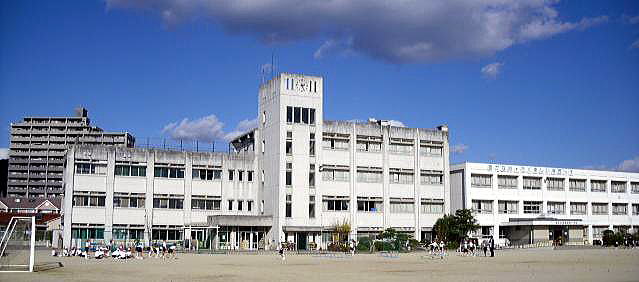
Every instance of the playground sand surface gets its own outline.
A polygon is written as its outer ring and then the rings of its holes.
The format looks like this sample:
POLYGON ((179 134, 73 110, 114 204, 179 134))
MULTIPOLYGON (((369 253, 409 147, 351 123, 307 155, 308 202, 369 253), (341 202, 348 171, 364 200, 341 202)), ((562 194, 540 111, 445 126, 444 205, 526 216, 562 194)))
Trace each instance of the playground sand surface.
POLYGON ((47 251, 38 251, 36 258, 37 273, 0 273, 0 281, 321 281, 325 282, 346 281, 542 281, 639 281, 639 249, 588 249, 570 250, 528 249, 498 251, 495 258, 485 257, 463 257, 453 253, 444 259, 432 258, 426 253, 421 252, 391 256, 376 254, 338 255, 334 257, 323 255, 287 255, 284 263, 276 253, 260 255, 213 255, 179 254, 176 259, 147 258, 143 260, 132 259, 125 261, 109 259, 88 260, 78 257, 63 258, 47 256, 47 251))

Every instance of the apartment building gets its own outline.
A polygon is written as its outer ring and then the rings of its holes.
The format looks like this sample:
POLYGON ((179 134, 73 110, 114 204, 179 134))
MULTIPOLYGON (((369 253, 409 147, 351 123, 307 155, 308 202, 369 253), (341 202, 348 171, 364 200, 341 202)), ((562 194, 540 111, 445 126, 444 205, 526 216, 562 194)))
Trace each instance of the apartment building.
POLYGON ((78 108, 74 117, 25 117, 22 122, 12 123, 10 131, 11 135, 9 156, 7 190, 7 197, 28 197, 32 198, 45 197, 61 197, 63 193, 63 179, 64 157, 68 147, 77 144, 97 144, 133 147, 135 139, 129 133, 115 132, 105 132, 100 128, 91 126, 86 109, 78 108))
POLYGON ((390 226, 417 239, 430 238, 435 220, 450 210, 448 129, 445 125, 430 129, 397 127, 384 120, 370 120, 366 122, 330 121, 323 119, 323 78, 315 76, 282 73, 259 87, 258 127, 230 141, 231 153, 178 152, 162 150, 96 146, 76 146, 67 153, 64 231, 65 247, 86 239, 105 240, 141 240, 145 241, 197 239, 201 247, 232 249, 273 248, 283 241, 294 243, 298 249, 325 248, 332 239, 331 234, 337 224, 348 223, 351 227, 350 238, 373 235, 390 226))
POLYGON ((480 163, 464 163, 451 166, 451 204, 452 210, 464 208, 472 209, 482 229, 475 235, 479 237, 493 237, 501 243, 524 244, 559 240, 591 244, 596 240, 601 240, 603 231, 608 230, 634 232, 639 228, 639 173, 527 166, 480 163))

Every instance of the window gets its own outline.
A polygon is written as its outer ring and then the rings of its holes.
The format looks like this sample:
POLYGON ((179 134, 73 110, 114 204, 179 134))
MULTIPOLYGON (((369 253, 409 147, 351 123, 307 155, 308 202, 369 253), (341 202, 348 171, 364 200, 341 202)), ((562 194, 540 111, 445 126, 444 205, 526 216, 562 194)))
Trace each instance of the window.
POLYGON ((228 179, 229 181, 233 181, 234 177, 234 170, 228 170, 228 179))
POLYGON ((631 182, 631 192, 634 193, 639 193, 639 182, 631 182))
POLYGON ((586 180, 582 179, 570 179, 569 182, 569 189, 570 191, 579 192, 585 192, 586 190, 586 180))
POLYGON ((518 212, 518 201, 498 201, 498 212, 501 214, 517 214, 518 212))
POLYGON ((252 182, 253 180, 253 171, 247 171, 247 180, 248 182, 252 182))
POLYGON ((234 210, 233 209, 233 200, 228 200, 227 210, 228 209, 230 211, 234 210))
POLYGON ((311 196, 313 195, 309 196, 309 218, 315 218, 315 196, 311 196))
POLYGON ((471 174, 471 185, 475 187, 491 187, 492 185, 492 175, 475 174, 471 174))
POLYGON ((262 140, 261 153, 264 154, 265 152, 265 140, 262 140))
POLYGON ((628 213, 627 207, 628 205, 624 203, 613 203, 612 206, 612 211, 613 215, 627 215, 628 213))
POLYGON ((291 218, 292 216, 292 195, 286 195, 286 207, 285 211, 287 213, 285 214, 286 218, 291 218))
POLYGON ((565 202, 547 202, 547 213, 550 214, 565 214, 565 202))
POLYGON ((146 176, 146 166, 132 165, 115 164, 115 170, 114 174, 117 176, 139 176, 143 177, 146 176))
POLYGON ((247 203, 247 211, 251 212, 253 207, 253 202, 252 200, 248 200, 247 203))
POLYGON ((103 192, 90 192, 76 191, 73 196, 73 206, 80 207, 105 207, 105 202, 106 194, 103 192))
POLYGON ((390 141, 388 149, 389 152, 395 154, 412 154, 413 150, 413 146, 414 140, 410 139, 390 138, 390 141))
POLYGON ((104 228, 97 228, 93 227, 87 228, 74 228, 76 227, 72 228, 72 238, 75 239, 85 239, 83 240, 94 239, 100 240, 104 239, 104 228))
POLYGON ((194 168, 192 171, 192 178, 195 180, 206 180, 204 181, 220 180, 221 178, 222 171, 218 169, 198 169, 194 168))
POLYGON ((323 181, 333 181, 346 182, 350 180, 348 168, 347 166, 322 166, 321 170, 322 176, 323 181))
POLYGON ((309 111, 309 124, 314 125, 315 123, 315 110, 314 108, 310 108, 309 111))
POLYGON ((444 210, 444 201, 441 199, 422 199, 421 204, 421 213, 428 214, 443 214, 444 210))
POLYGON ((491 200, 472 200, 472 208, 474 212, 481 214, 491 214, 493 211, 493 201, 491 200))
POLYGON ((285 145, 286 144, 285 151, 287 155, 292 155, 293 153, 293 145, 292 136, 292 132, 288 131, 287 134, 286 141, 285 145))
POLYGON ((357 135, 356 145, 357 151, 362 152, 379 152, 381 151, 382 141, 382 137, 378 136, 369 136, 357 135))
POLYGON ((76 163, 75 166, 76 170, 76 174, 97 175, 106 175, 107 164, 91 163, 76 163))
POLYGON ((156 194, 154 195, 153 204, 153 208, 160 209, 183 209, 183 202, 184 196, 182 195, 174 195, 160 194, 156 194))
POLYGON ((113 239, 120 240, 143 240, 144 238, 144 227, 142 226, 138 226, 138 227, 134 229, 126 228, 126 226, 121 227, 121 226, 114 225, 113 228, 112 235, 113 233, 113 239))
POLYGON ((145 193, 123 193, 115 192, 113 199, 113 207, 132 208, 145 208, 145 193))
POLYGON ((592 208, 592 214, 595 215, 608 215, 608 204, 606 203, 593 203, 591 204, 592 208))
POLYGON ((162 226, 154 225, 152 228, 152 240, 161 240, 174 241, 178 241, 183 239, 183 231, 181 226, 170 225, 168 226, 162 226))
POLYGON ((294 112, 293 110, 294 116, 294 123, 300 123, 301 119, 301 108, 299 107, 294 107, 294 112))
POLYGON ((310 164, 309 167, 309 178, 308 176, 309 183, 309 187, 315 187, 315 164, 310 164))
POLYGON ((340 196, 323 196, 322 202, 323 200, 324 211, 348 211, 349 209, 349 201, 348 197, 340 196))
POLYGON ((266 122, 266 111, 263 111, 262 116, 262 121, 261 119, 263 126, 266 122))
POLYGON ((413 184, 414 180, 413 171, 408 169, 404 169, 390 168, 389 173, 390 183, 393 184, 413 184))
POLYGON ((498 188, 501 189, 517 189, 518 183, 518 177, 516 176, 502 175, 498 175, 498 188))
POLYGON ((292 123, 293 121, 293 107, 289 106, 287 106, 286 111, 286 122, 288 123, 292 123))
POLYGON ((420 144, 421 146, 420 151, 420 155, 425 156, 442 156, 443 152, 443 142, 439 141, 433 141, 421 140, 420 144))
POLYGON ((524 208, 524 214, 537 214, 541 213, 542 209, 542 202, 540 201, 525 201, 523 202, 524 208))
POLYGON ((413 199, 395 198, 390 198, 390 206, 389 204, 390 213, 413 213, 414 211, 414 201, 413 199))
POLYGON ((310 133, 309 142, 309 156, 315 156, 315 135, 314 133, 310 133))
POLYGON ((571 202, 570 205, 571 211, 571 215, 586 215, 587 213, 587 203, 571 202))
POLYGON ((443 184, 443 172, 439 171, 421 171, 420 176, 420 183, 424 185, 435 184, 443 184))
POLYGON ((336 150, 348 150, 349 148, 349 135, 347 134, 325 133, 323 135, 323 148, 325 149, 336 150))
POLYGON ((563 191, 565 189, 564 184, 564 179, 560 178, 547 178, 547 190, 559 191, 563 191))
POLYGON ((626 182, 616 181, 612 181, 611 184, 611 192, 614 193, 625 193, 626 191, 626 182))
POLYGON ((632 215, 639 215, 639 204, 632 204, 632 215))
POLYGON ((376 167, 357 167, 357 182, 366 183, 382 183, 382 168, 376 167))
POLYGON ((292 163, 286 163, 286 174, 285 185, 288 186, 292 186, 292 163))
POLYGON ((309 124, 309 109, 307 108, 302 108, 302 123, 305 124, 309 124))
POLYGON ((244 201, 242 200, 238 200, 237 203, 237 210, 239 211, 243 211, 243 205, 244 201))
POLYGON ((221 208, 221 198, 219 197, 203 196, 194 195, 192 196, 191 205, 191 209, 196 210, 220 210, 221 208))
POLYGON ((184 168, 182 167, 174 167, 170 166, 167 164, 157 164, 154 168, 154 177, 163 178, 184 178, 184 168))
POLYGON ((607 190, 606 185, 606 181, 604 180, 591 180, 591 192, 606 192, 607 190))
POLYGON ((523 177, 523 189, 526 190, 540 190, 541 188, 541 178, 535 177, 523 177))
POLYGON ((243 181, 243 175, 244 171, 242 170, 238 170, 238 181, 241 181, 239 182, 243 181))
POLYGON ((383 208, 383 201, 381 197, 358 197, 357 200, 357 209, 358 211, 367 212, 381 212, 383 208))

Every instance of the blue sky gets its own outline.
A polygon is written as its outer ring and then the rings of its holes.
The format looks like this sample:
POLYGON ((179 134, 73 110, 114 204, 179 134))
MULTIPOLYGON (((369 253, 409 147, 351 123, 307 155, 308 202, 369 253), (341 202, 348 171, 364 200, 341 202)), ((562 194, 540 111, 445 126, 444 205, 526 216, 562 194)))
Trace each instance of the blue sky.
POLYGON ((442 1, 432 5, 413 0, 387 8, 380 1, 334 1, 292 5, 290 0, 262 2, 238 1, 236 6, 198 0, 182 1, 165 0, 153 1, 0 1, 0 120, 5 129, 0 131, 0 149, 9 147, 9 124, 26 116, 68 115, 78 104, 87 107, 93 124, 112 131, 129 131, 140 140, 170 135, 162 130, 173 122, 176 128, 185 117, 191 122, 200 120, 199 126, 220 126, 207 137, 223 139, 224 134, 242 129, 256 114, 260 67, 271 62, 271 55, 276 54, 278 70, 325 76, 325 119, 366 119, 370 117, 399 120, 410 127, 432 127, 447 123, 451 131, 451 144, 460 151, 451 155, 453 161, 485 161, 546 166, 612 169, 622 169, 639 171, 639 4, 635 1, 569 1, 559 2, 519 1, 483 6, 482 1, 442 1))

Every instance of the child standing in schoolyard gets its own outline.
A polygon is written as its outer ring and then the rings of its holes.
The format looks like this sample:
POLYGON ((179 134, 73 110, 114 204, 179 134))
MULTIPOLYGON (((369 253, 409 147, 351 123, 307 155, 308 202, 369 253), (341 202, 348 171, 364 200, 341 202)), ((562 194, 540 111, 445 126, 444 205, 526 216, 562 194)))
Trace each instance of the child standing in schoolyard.
POLYGON ((278 251, 281 258, 282 262, 285 262, 285 258, 284 249, 283 243, 281 243, 278 251))

